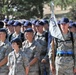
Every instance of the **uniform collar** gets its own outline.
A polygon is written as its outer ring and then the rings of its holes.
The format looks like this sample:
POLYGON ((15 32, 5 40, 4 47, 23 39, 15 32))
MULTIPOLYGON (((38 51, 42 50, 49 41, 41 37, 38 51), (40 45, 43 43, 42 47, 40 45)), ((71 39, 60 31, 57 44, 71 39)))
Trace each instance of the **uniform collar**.
POLYGON ((42 34, 37 32, 37 35, 42 36, 46 33, 45 32, 44 30, 42 34))
POLYGON ((5 43, 1 41, 0 42, 0 46, 6 45, 5 44, 5 43))
POLYGON ((33 45, 34 41, 35 40, 31 41, 33 42, 31 43, 26 40, 26 43, 27 47, 31 47, 33 45))
POLYGON ((15 32, 14 31, 14 35, 21 35, 21 32, 18 33, 20 34, 18 34, 15 32))
POLYGON ((14 50, 14 52, 16 57, 18 58, 20 56, 21 50, 21 48, 18 52, 17 54, 14 50))

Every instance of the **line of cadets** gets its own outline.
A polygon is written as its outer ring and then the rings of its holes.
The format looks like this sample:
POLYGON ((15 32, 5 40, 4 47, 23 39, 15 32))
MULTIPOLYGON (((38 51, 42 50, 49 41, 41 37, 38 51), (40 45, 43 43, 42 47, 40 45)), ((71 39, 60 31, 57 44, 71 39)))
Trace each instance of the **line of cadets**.
MULTIPOLYGON (((26 20, 23 22, 22 23, 18 21, 10 20, 8 22, 8 19, 5 19, 4 22, 4 27, 1 28, 0 32, 2 32, 7 35, 8 35, 7 38, 3 41, 5 44, 5 40, 10 41, 8 42, 12 44, 8 44, 11 46, 6 47, 8 51, 7 57, 8 57, 7 66, 9 67, 9 71, 7 72, 5 72, 5 71, 0 73, 0 74, 2 73, 2 75, 42 75, 46 74, 49 75, 49 66, 48 51, 47 47, 48 39, 48 21, 46 20, 36 20, 32 21, 32 24, 30 21, 26 20), (13 47, 9 50, 8 50, 9 48, 7 47, 13 47), (21 40, 22 42, 19 41, 21 40), (21 45, 22 43, 22 47, 21 45)), ((1 38, 0 41, 2 41, 1 38)), ((4 49, 4 46, 3 47, 4 49)), ((7 51, 6 52, 7 54, 7 51)), ((3 59, 4 61, 4 58, 3 59)))
MULTIPOLYGON (((0 67, 4 67, 2 66, 7 63, 8 68, 9 66, 9 71, 5 71, 4 69, 4 72, 1 72, 0 70, 0 74, 5 75, 9 75, 7 74, 12 75, 51 75, 50 70, 50 65, 49 61, 48 52, 50 48, 50 45, 52 37, 51 36, 49 30, 49 24, 47 20, 45 19, 37 20, 33 20, 32 22, 28 20, 23 21, 21 22, 12 20, 4 19, 4 26, 2 22, 0 22, 0 26, 3 26, 0 28, 0 32, 3 32, 7 34, 8 35, 6 39, 8 41, 10 42, 8 43, 12 43, 9 45, 13 48, 8 49, 10 48, 6 47, 8 51, 5 51, 9 53, 6 53, 8 58, 8 61, 1 66, 0 67), (24 70, 23 68, 24 66, 24 70), (22 56, 19 56, 20 55, 22 56)), ((69 30, 72 32, 76 33, 76 22, 70 21, 69 24, 69 30)), ((58 25, 60 25, 60 21, 58 21, 58 25)), ((1 42, 3 40, 1 39, 0 39, 1 42)), ((1 63, 3 61, 1 60, 0 60, 1 63)), ((8 44, 7 42, 6 45, 8 44)))

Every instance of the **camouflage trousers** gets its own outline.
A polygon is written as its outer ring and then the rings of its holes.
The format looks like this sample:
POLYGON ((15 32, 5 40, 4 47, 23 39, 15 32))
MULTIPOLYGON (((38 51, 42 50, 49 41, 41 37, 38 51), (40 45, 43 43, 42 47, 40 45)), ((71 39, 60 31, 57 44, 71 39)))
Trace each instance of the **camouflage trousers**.
POLYGON ((29 74, 27 75, 39 75, 39 72, 29 72, 29 74))
POLYGON ((73 70, 74 62, 72 56, 66 56, 68 57, 65 56, 63 57, 56 57, 55 64, 56 71, 56 75, 74 75, 73 70))
POLYGON ((50 73, 49 63, 47 64, 39 63, 40 75, 49 75, 50 73))
POLYGON ((6 73, 0 73, 0 75, 9 75, 6 73))

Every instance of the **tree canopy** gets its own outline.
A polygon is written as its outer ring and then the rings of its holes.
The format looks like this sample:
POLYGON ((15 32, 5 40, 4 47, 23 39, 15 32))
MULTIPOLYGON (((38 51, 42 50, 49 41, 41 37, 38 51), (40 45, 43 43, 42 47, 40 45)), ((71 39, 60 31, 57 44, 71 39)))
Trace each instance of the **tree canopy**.
POLYGON ((0 4, 1 12, 0 13, 7 16, 8 17, 10 15, 14 16, 13 17, 18 19, 19 18, 25 18, 29 19, 31 17, 43 17, 43 5, 48 2, 50 1, 48 0, 0 0, 0 4))
MULTIPOLYGON (((73 9, 73 8, 75 8, 75 5, 74 5, 76 1, 74 0, 0 0, 0 6, 1 12, 0 10, 1 20, 3 16, 4 19, 4 16, 8 16, 6 17, 10 16, 11 17, 12 15, 13 18, 20 19, 24 19, 25 18, 26 19, 38 17, 38 18, 42 18, 43 16, 43 8, 44 4, 50 4, 50 1, 54 1, 55 5, 56 6, 60 6, 63 11, 63 9, 66 10, 66 7, 71 6, 72 6, 71 12, 73 9)), ((75 11, 76 9, 74 9, 75 11)))

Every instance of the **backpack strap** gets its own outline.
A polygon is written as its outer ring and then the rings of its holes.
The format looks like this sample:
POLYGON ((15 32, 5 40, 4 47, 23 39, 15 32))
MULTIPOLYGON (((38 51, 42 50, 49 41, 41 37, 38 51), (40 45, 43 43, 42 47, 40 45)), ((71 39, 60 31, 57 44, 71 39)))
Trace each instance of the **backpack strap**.
MULTIPOLYGON (((74 38, 73 38, 73 33, 72 32, 70 32, 70 35, 71 36, 70 39, 72 41, 72 50, 73 50, 73 53, 74 53, 74 38)), ((55 38, 55 42, 56 42, 56 49, 58 48, 58 39, 57 38, 55 38)), ((74 54, 73 54, 73 60, 75 56, 74 56, 74 54)), ((64 42, 64 41, 61 41, 61 42, 64 42)), ((69 41, 68 39, 67 41, 69 41)), ((66 40, 65 41, 66 41, 66 40)))
POLYGON ((75 65, 75 60, 74 49, 74 41, 73 34, 74 33, 70 32, 71 38, 70 38, 72 42, 72 46, 73 54, 74 63, 75 65))
POLYGON ((46 33, 42 36, 45 37, 45 41, 46 41, 48 47, 48 32, 44 32, 46 33))
POLYGON ((48 41, 48 32, 45 33, 45 39, 47 43, 48 41))
POLYGON ((74 51, 74 41, 73 34, 74 33, 70 32, 71 38, 70 38, 72 42, 72 48, 74 51))
POLYGON ((70 32, 72 43, 73 54, 74 64, 75 66, 75 60, 74 49, 74 39, 73 34, 74 33, 70 32))
POLYGON ((9 35, 9 43, 11 40, 11 36, 12 38, 13 33, 9 35))
POLYGON ((58 47, 58 40, 59 39, 55 38, 56 46, 56 50, 58 47))
POLYGON ((23 43, 24 40, 24 33, 21 33, 21 39, 23 43))

